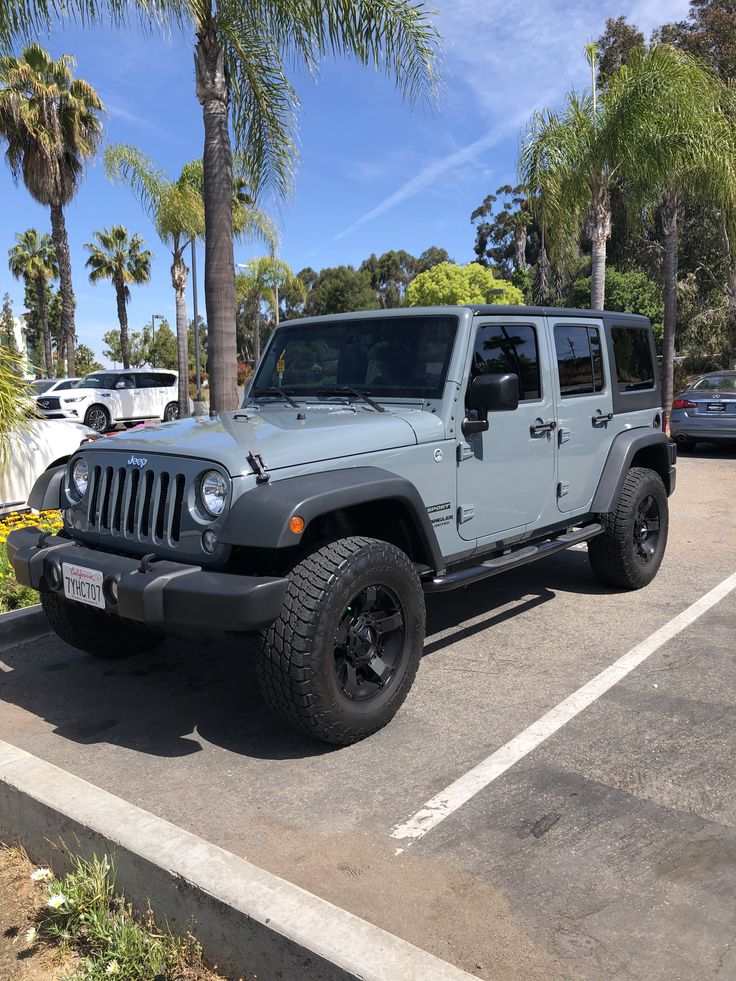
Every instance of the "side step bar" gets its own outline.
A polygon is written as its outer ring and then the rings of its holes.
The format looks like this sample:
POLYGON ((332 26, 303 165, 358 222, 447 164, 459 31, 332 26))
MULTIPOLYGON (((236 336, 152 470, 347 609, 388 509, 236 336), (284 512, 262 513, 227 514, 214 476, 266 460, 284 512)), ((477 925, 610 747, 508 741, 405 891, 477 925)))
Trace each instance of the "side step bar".
POLYGON ((523 546, 498 557, 486 560, 480 564, 464 568, 441 577, 430 578, 423 581, 423 590, 428 593, 444 592, 463 587, 506 571, 538 560, 588 540, 603 532, 603 526, 599 523, 593 523, 579 529, 567 532, 535 545, 523 546))

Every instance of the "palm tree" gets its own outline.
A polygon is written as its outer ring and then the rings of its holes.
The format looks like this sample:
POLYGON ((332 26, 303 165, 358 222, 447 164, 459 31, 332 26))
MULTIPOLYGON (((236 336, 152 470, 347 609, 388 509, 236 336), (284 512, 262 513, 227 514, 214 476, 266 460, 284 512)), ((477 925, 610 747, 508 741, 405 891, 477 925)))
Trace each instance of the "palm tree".
POLYGON ((238 300, 245 308, 246 317, 250 321, 253 345, 253 358, 254 368, 259 362, 261 352, 260 339, 260 312, 262 303, 268 303, 273 310, 275 323, 279 324, 279 291, 290 287, 302 300, 306 300, 306 288, 302 280, 294 273, 286 262, 271 255, 257 258, 241 265, 241 269, 236 278, 236 295, 238 300))
MULTIPOLYGON (((289 190, 296 156, 295 128, 298 99, 287 77, 286 64, 302 67, 314 76, 324 55, 349 55, 388 74, 412 102, 434 90, 436 82, 435 67, 438 35, 422 0, 323 0, 319 2, 293 3, 277 0, 230 2, 226 0, 134 0, 134 6, 147 23, 165 27, 167 22, 194 28, 196 93, 202 107, 204 123, 204 195, 206 235, 205 280, 211 407, 220 412, 237 406, 235 313, 236 307, 231 196, 233 165, 230 121, 238 151, 248 163, 248 184, 256 198, 266 186, 280 194, 289 190)), ((124 24, 131 5, 120 0, 26 0, 21 4, 0 4, 0 41, 51 26, 61 12, 84 23, 105 19, 124 24)))
POLYGON ((35 294, 38 317, 40 322, 46 374, 49 378, 54 376, 52 357, 52 346, 46 297, 48 280, 58 279, 59 271, 55 251, 50 236, 46 234, 40 235, 36 229, 32 228, 15 235, 16 243, 9 251, 9 269, 14 278, 23 279, 35 294))
POLYGON ((679 233, 686 200, 702 201, 720 208, 722 229, 731 238, 736 230, 736 129, 726 107, 731 97, 715 74, 696 59, 668 45, 658 45, 632 52, 628 63, 611 80, 608 93, 609 113, 615 124, 612 129, 618 141, 612 149, 622 160, 622 175, 630 205, 635 211, 658 215, 664 246, 663 403, 667 420, 672 403, 677 301, 679 233), (632 135, 631 141, 620 138, 627 133, 632 135))
MULTIPOLYGON (((186 307, 186 287, 189 270, 185 260, 186 250, 193 240, 204 236, 204 206, 202 194, 202 161, 193 161, 185 166, 176 181, 172 181, 138 148, 116 143, 106 149, 104 158, 107 175, 113 181, 121 180, 128 184, 152 220, 161 239, 172 251, 171 280, 175 295, 179 382, 179 415, 183 417, 189 414, 188 373, 188 325, 186 307)), ((233 228, 236 235, 257 236, 274 248, 277 237, 273 225, 267 215, 254 205, 243 189, 243 181, 237 180, 232 195, 233 228)))
MULTIPOLYGON (((39 203, 50 207, 52 235, 58 263, 62 303, 61 326, 66 348, 68 373, 73 376, 75 339, 74 306, 70 253, 63 209, 73 198, 84 170, 85 160, 95 154, 102 135, 100 113, 104 111, 97 93, 87 82, 73 77, 74 58, 65 54, 55 61, 39 44, 29 44, 20 57, 7 56, 0 58, 0 134, 7 142, 6 157, 15 180, 22 179, 32 197, 39 203)), ((30 14, 30 6, 12 16, 19 19, 30 14)), ((0 41, 3 34, 3 23, 0 18, 0 41)))
POLYGON ((120 225, 116 225, 94 233, 95 242, 84 245, 90 254, 85 266, 90 270, 89 279, 93 284, 105 279, 110 280, 115 288, 121 343, 121 355, 124 368, 130 368, 127 305, 130 295, 129 284, 141 284, 149 282, 152 256, 151 252, 143 248, 144 243, 142 237, 137 233, 130 237, 127 229, 120 225))

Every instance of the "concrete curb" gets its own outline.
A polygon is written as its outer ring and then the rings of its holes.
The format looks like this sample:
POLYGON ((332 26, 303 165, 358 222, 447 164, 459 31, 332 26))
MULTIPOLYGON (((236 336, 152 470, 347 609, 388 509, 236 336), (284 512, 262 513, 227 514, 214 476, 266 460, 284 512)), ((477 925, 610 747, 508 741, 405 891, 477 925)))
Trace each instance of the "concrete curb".
POLYGON ((287 981, 466 981, 470 975, 334 905, 154 815, 16 747, 0 740, 0 841, 23 844, 33 861, 49 863, 58 874, 69 868, 67 846, 84 855, 108 853, 113 857, 117 881, 131 902, 143 909, 150 898, 157 914, 179 933, 190 928, 222 970, 241 978, 287 981))
POLYGON ((51 628, 40 604, 0 615, 0 651, 9 649, 19 643, 35 639, 51 632, 51 628))

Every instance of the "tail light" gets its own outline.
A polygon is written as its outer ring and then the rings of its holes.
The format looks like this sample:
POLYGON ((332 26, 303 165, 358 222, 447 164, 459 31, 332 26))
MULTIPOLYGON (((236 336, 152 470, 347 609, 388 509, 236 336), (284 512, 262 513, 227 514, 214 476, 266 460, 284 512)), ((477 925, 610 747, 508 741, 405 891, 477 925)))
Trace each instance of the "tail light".
POLYGON ((680 409, 697 408, 697 403, 691 401, 686 399, 675 399, 672 403, 672 409, 680 409))

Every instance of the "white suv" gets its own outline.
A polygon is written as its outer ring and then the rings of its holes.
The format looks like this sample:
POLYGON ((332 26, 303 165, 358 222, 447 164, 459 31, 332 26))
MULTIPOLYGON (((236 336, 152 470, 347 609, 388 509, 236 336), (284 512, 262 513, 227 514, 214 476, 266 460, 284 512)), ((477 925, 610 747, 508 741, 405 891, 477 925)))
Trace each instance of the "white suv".
POLYGON ((118 423, 128 423, 154 419, 170 421, 178 417, 177 385, 178 372, 155 369, 130 369, 126 370, 102 370, 88 375, 70 390, 51 395, 42 395, 36 399, 39 414, 45 419, 64 419, 82 422, 101 434, 118 423))

